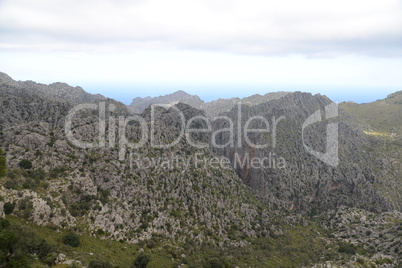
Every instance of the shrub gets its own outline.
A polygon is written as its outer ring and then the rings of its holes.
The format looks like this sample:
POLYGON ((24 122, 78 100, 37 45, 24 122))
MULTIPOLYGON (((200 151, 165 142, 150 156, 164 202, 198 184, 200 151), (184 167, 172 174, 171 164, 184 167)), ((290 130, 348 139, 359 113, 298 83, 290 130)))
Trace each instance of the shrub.
POLYGON ((13 180, 9 180, 4 183, 4 187, 7 189, 12 189, 16 190, 18 189, 18 185, 17 181, 13 180))
POLYGON ((15 205, 14 203, 6 202, 3 207, 4 211, 5 214, 8 215, 10 214, 14 211, 15 205))
POLYGON ((50 253, 44 257, 42 259, 43 262, 48 265, 51 266, 54 264, 59 254, 55 252, 51 252, 53 253, 50 253))
POLYGON ((57 251, 55 245, 51 244, 46 241, 42 239, 36 248, 39 259, 45 262, 45 263, 47 262, 43 260, 47 260, 51 259, 52 254, 56 252, 57 251))
POLYGON ((143 253, 139 254, 133 263, 134 267, 139 268, 146 268, 146 267, 151 260, 150 256, 147 255, 143 253))
POLYGON ((98 229, 96 232, 97 234, 101 236, 105 234, 104 230, 102 229, 98 229))
POLYGON ((345 243, 341 243, 339 247, 338 252, 341 253, 354 254, 352 255, 356 254, 356 252, 355 247, 351 244, 345 243))
POLYGON ((24 268, 31 267, 30 263, 34 262, 33 261, 32 255, 36 255, 42 261, 48 264, 52 264, 58 255, 55 251, 55 247, 37 236, 29 227, 13 224, 4 219, 0 219, 0 238, 1 236, 0 259, 1 267, 20 268, 24 268))
POLYGON ((4 155, 4 153, 2 149, 0 149, 0 177, 1 177, 5 176, 6 168, 6 159, 4 155))
POLYGON ((151 249, 155 247, 157 243, 154 239, 151 239, 147 241, 146 244, 149 249, 151 249))
POLYGON ((112 268, 112 265, 110 263, 106 262, 99 261, 95 260, 94 260, 90 262, 88 268, 112 268))
POLYGON ((229 267, 229 266, 226 261, 219 257, 211 257, 207 259, 203 266, 205 268, 224 268, 229 267))
POLYGON ((31 266, 26 256, 19 255, 10 260, 8 267, 17 268, 30 268, 31 266))
POLYGON ((359 258, 355 261, 358 263, 363 265, 365 262, 363 259, 359 258))
POLYGON ((24 199, 20 200, 18 207, 18 208, 20 211, 20 216, 25 217, 23 218, 28 219, 32 216, 33 210, 33 204, 30 197, 25 197, 24 199))
POLYGON ((32 167, 32 162, 30 160, 24 159, 20 161, 19 164, 20 167, 26 169, 31 169, 32 167))
POLYGON ((69 232, 68 234, 63 237, 63 243, 72 247, 78 247, 80 244, 80 237, 76 234, 72 232, 69 232))
POLYGON ((49 177, 54 178, 63 177, 67 175, 67 171, 68 169, 64 166, 60 166, 62 167, 56 167, 51 170, 50 169, 49 176, 49 177))
POLYGON ((378 259, 374 262, 379 265, 387 264, 391 264, 394 262, 388 258, 381 258, 383 259, 378 259))

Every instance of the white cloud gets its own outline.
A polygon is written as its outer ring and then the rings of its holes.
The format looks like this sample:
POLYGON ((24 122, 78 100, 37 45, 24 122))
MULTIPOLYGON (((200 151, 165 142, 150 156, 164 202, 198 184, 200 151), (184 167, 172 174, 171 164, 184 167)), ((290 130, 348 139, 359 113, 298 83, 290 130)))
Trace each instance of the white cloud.
MULTIPOLYGON (((284 0, 280 1, 246 0, 51 0, 0 0, 0 70, 19 80, 33 80, 45 83, 61 81, 76 85, 105 85, 104 94, 109 92, 112 97, 125 88, 129 97, 164 94, 180 88, 201 95, 209 90, 211 99, 226 96, 242 96, 274 90, 303 90, 325 93, 340 90, 347 93, 355 89, 364 92, 369 89, 385 92, 400 90, 402 85, 400 71, 402 67, 402 2, 398 0, 339 0, 335 1, 311 0, 284 0), (155 94, 149 92, 150 88, 156 89, 155 94)), ((96 93, 98 88, 91 90, 96 93)))
POLYGON ((43 0, 39 1, 19 0, 3 0, 0 4, 0 49, 21 48, 86 51, 135 51, 141 49, 202 49, 224 51, 234 53, 253 53, 271 55, 296 54, 304 54, 312 56, 330 56, 344 54, 401 55, 400 41, 402 37, 402 11, 401 2, 397 0, 368 1, 358 0, 343 0, 333 1, 307 0, 303 1, 293 0, 272 1, 254 0, 243 1, 215 0, 184 0, 114 1, 110 0, 90 1, 75 0, 65 1, 43 0))

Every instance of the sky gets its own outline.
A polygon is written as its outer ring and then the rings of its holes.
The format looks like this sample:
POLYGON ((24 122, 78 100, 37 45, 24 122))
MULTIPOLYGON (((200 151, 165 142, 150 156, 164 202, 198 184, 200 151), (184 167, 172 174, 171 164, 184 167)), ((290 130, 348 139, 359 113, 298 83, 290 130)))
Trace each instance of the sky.
POLYGON ((16 80, 31 80, 42 83, 63 82, 128 103, 135 97, 158 96, 181 90, 198 95, 206 101, 229 97, 240 97, 277 91, 301 91, 324 94, 336 101, 370 102, 384 97, 388 94, 402 89, 402 0, 339 0, 335 1, 319 0, 286 0, 278 1, 256 0, 169 0, 34 0, 0 0, 0 71, 6 73, 16 80))

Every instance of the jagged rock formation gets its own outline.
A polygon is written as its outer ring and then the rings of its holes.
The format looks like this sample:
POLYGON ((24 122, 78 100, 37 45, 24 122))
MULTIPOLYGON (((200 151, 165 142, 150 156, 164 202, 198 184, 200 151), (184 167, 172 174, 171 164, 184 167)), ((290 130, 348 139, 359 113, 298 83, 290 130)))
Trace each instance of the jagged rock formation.
MULTIPOLYGON (((216 150, 218 154, 223 155, 229 158, 243 181, 272 203, 279 203, 290 209, 305 212, 335 208, 341 205, 359 207, 375 211, 384 211, 392 208, 400 209, 401 199, 388 199, 377 189, 382 183, 377 178, 379 174, 373 166, 376 156, 365 149, 370 146, 370 139, 362 130, 354 128, 355 124, 352 118, 341 109, 337 118, 323 121, 310 126, 304 130, 304 145, 302 130, 307 118, 331 103, 329 99, 320 95, 313 96, 307 93, 291 93, 280 99, 254 106, 241 106, 241 123, 243 128, 247 120, 253 116, 261 116, 267 119, 271 125, 271 133, 249 133, 249 139, 255 144, 269 144, 268 148, 260 149, 248 145, 242 133, 241 146, 238 146, 238 132, 234 133, 235 146, 216 150), (338 122, 339 137, 339 166, 333 167, 323 162, 307 152, 305 145, 317 151, 324 153, 326 149, 326 125, 332 122, 338 122), (267 157, 277 161, 283 158, 286 162, 286 168, 275 167, 269 168, 252 168, 248 165, 242 166, 236 159, 236 154, 242 161, 247 157, 263 158, 267 157), (272 144, 273 138, 273 116, 278 120, 281 116, 285 117, 276 125, 275 148, 272 144)), ((238 106, 226 114, 235 122, 235 129, 238 129, 238 106)), ((267 128, 262 120, 255 120, 249 128, 267 128)), ((215 129, 221 129, 227 126, 227 120, 222 120, 215 123, 215 129)), ((223 133, 218 139, 219 144, 224 144, 228 139, 228 133, 223 133)))
POLYGON ((206 114, 209 118, 213 118, 224 112, 228 112, 236 105, 240 103, 248 105, 255 105, 272 100, 281 98, 289 93, 287 92, 278 92, 268 93, 264 95, 255 94, 249 97, 243 98, 220 99, 209 102, 205 102, 201 100, 198 96, 189 94, 181 90, 174 93, 163 96, 155 97, 156 98, 148 97, 144 98, 138 97, 133 100, 129 107, 133 112, 138 113, 142 113, 149 105, 154 104, 163 104, 172 105, 176 104, 180 102, 193 106, 195 108, 204 110, 206 114))
POLYGON ((356 252, 356 255, 349 261, 342 263, 335 261, 329 261, 325 264, 313 266, 316 267, 354 267, 364 265, 370 267, 396 267, 402 258, 400 250, 402 229, 402 213, 397 211, 387 212, 377 214, 369 212, 365 210, 343 207, 342 206, 337 209, 328 211, 325 215, 317 216, 316 219, 320 221, 324 227, 334 233, 332 235, 340 240, 341 251, 349 251, 356 252))
POLYGON ((107 98, 99 94, 94 95, 86 92, 80 87, 72 87, 65 83, 56 82, 48 85, 38 83, 31 81, 16 81, 14 80, 6 74, 0 72, 0 85, 6 85, 13 88, 18 89, 23 92, 23 94, 35 95, 49 100, 61 102, 69 102, 73 104, 101 101, 106 99, 107 98))
POLYGON ((192 106, 196 108, 200 107, 204 102, 197 96, 189 94, 181 90, 180 90, 170 94, 153 98, 151 97, 142 98, 140 97, 134 98, 130 106, 133 111, 137 113, 142 113, 149 105, 154 104, 169 104, 173 105, 181 102, 192 106))
MULTIPOLYGON (((246 245, 240 236, 252 237, 269 236, 272 230, 279 230, 273 223, 273 217, 266 204, 246 188, 241 181, 231 169, 217 168, 210 167, 207 163, 216 157, 210 149, 199 150, 191 147, 184 140, 168 150, 161 151, 150 146, 150 141, 147 137, 144 145, 138 149, 126 152, 124 160, 119 160, 119 144, 112 145, 108 143, 103 148, 85 149, 76 147, 65 136, 64 122, 66 114, 74 106, 69 102, 60 102, 42 98, 42 93, 37 94, 32 89, 17 88, 2 84, 1 89, 4 94, 0 106, 6 114, 1 135, 0 146, 5 149, 9 171, 9 178, 0 191, 3 199, 17 204, 16 214, 42 225, 53 224, 61 227, 84 226, 85 230, 92 233, 101 232, 107 237, 134 242, 151 238, 153 233, 161 234, 177 241, 193 240, 197 243, 209 242, 224 245, 246 245), (24 172, 19 165, 23 159, 32 162, 32 169, 24 172), (206 164, 194 163, 197 157, 201 157, 206 164), (183 169, 183 164, 189 167, 183 169)), ((75 116, 72 125, 72 130, 76 138, 85 141, 96 141, 99 137, 99 123, 98 112, 85 110, 75 116)), ((180 129, 180 124, 174 110, 166 110, 160 107, 157 111, 154 134, 157 142, 168 143, 180 129)), ((141 139, 141 124, 128 124, 125 134, 131 142, 141 139)), ((204 113, 184 104, 178 104, 176 107, 182 111, 187 119, 204 113)), ((123 110, 107 114, 106 119, 108 123, 111 116, 129 116, 123 110)), ((148 108, 142 115, 150 132, 150 112, 148 108)), ((119 125, 116 121, 114 135, 118 137, 119 125)), ((111 136, 112 126, 107 124, 107 133, 111 136)))
POLYGON ((63 122, 63 115, 65 115, 72 106, 68 103, 62 100, 58 101, 50 101, 46 98, 42 97, 35 93, 21 88, 17 88, 7 84, 0 84, 0 111, 1 115, 0 120, 0 130, 7 126, 13 125, 30 121, 39 121, 46 122, 52 125, 61 125, 63 122))
POLYGON ((272 92, 262 95, 256 94, 248 97, 242 98, 220 99, 213 101, 205 103, 199 108, 204 110, 210 118, 214 118, 222 113, 230 111, 234 107, 239 103, 251 106, 260 104, 272 100, 279 99, 287 95, 290 92, 272 92))
MULTIPOLYGON (((180 260, 181 267, 186 267, 187 255, 195 254, 199 246, 242 252, 238 260, 254 254, 253 249, 261 253, 256 260, 259 266, 263 261, 265 266, 282 266, 309 265, 313 262, 319 267, 363 263, 376 265, 385 262, 390 265, 400 265, 399 238, 394 241, 392 236, 400 236, 401 216, 401 202, 402 183, 399 176, 402 172, 400 144, 397 139, 385 139, 369 133, 373 127, 370 121, 346 112, 342 105, 336 117, 312 124, 303 129, 304 122, 313 114, 332 103, 325 96, 302 93, 270 93, 263 96, 255 95, 248 98, 223 100, 205 103, 197 97, 181 92, 157 99, 148 98, 134 100, 141 113, 133 114, 121 103, 63 84, 42 85, 32 82, 16 82, 4 74, 0 74, 0 146, 6 153, 8 173, 6 177, 0 179, 0 214, 4 215, 5 203, 16 205, 11 214, 43 226, 50 226, 54 229, 73 229, 82 234, 88 234, 94 237, 137 243, 154 239, 169 239, 167 244, 182 248, 180 257, 173 253, 168 259, 180 260), (339 144, 339 165, 334 167, 307 153, 306 146, 321 153, 326 151, 326 125, 334 122, 338 124, 339 144), (212 131, 188 133, 174 145, 162 149, 154 145, 170 145, 182 133, 183 125, 199 115, 212 119, 217 115, 225 115, 233 121, 233 137, 225 130, 213 136, 212 132, 231 127, 227 119, 222 118, 212 122, 212 131), (78 141, 93 142, 93 148, 81 148, 66 137, 65 124, 66 116, 74 106, 86 102, 93 102, 97 108, 78 111, 71 123, 71 133, 78 141), (267 126, 260 118, 265 118, 269 124, 270 132, 248 133, 248 143, 269 145, 261 150, 247 143, 244 132, 245 123, 253 116, 260 116, 249 124, 248 128, 260 129, 267 126), (365 250, 355 254, 342 252, 344 243, 350 243, 365 250), (252 158, 268 159, 266 168, 250 168, 252 158), (294 252, 296 243, 303 249, 295 252, 294 262, 277 257, 294 252), (104 130, 99 119, 99 109, 105 107, 104 130), (168 108, 148 107, 152 103, 171 104, 168 108), (219 148, 211 142, 223 145, 231 140, 234 144, 219 148), (373 235, 369 238, 362 237, 370 229, 373 235), (189 139, 197 145, 207 145, 200 149, 190 143, 189 139), (236 163, 236 155, 247 164, 236 163), (302 240, 314 249, 307 250, 302 240), (127 138, 128 146, 119 142, 127 138), (307 220, 314 215, 315 224, 307 220), (326 232, 318 232, 316 224, 326 232), (131 148, 140 143, 139 148, 131 148)), ((188 125, 193 129, 204 129, 208 126, 204 120, 195 121, 188 125)), ((388 97, 395 105, 399 94, 388 97)))
POLYGON ((109 104, 114 104, 118 112, 127 115, 128 111, 124 104, 111 99, 106 98, 101 95, 93 95, 86 92, 80 87, 72 87, 63 83, 55 83, 48 85, 41 84, 30 81, 20 82, 12 79, 4 73, 0 73, 0 130, 6 126, 32 121, 48 122, 53 127, 57 125, 60 127, 64 124, 64 117, 73 106, 78 104, 104 101, 109 104))

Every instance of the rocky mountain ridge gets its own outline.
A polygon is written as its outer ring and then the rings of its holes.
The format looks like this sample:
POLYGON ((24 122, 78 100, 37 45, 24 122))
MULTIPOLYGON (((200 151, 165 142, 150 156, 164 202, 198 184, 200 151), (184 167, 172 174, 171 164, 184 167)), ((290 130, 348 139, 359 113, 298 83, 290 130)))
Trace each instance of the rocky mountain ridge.
POLYGON ((204 110, 206 114, 209 118, 213 118, 217 116, 222 113, 230 111, 233 107, 239 103, 245 104, 250 106, 270 101, 271 100, 278 99, 288 94, 290 92, 274 92, 263 95, 256 94, 248 97, 242 98, 219 99, 214 101, 206 102, 202 101, 199 97, 195 95, 191 95, 181 90, 180 90, 170 94, 166 95, 152 98, 152 97, 141 98, 139 97, 135 98, 129 106, 132 111, 138 113, 142 113, 149 105, 154 104, 167 104, 173 105, 180 102, 190 105, 198 109, 204 110))
MULTIPOLYGON (((63 87, 67 95, 70 89, 74 95, 67 101, 60 97, 56 86, 53 93, 46 93, 41 84, 7 81, 4 74, 0 84, 0 146, 5 152, 8 173, 1 179, 0 208, 2 216, 15 223, 19 219, 58 232, 73 231, 82 237, 110 241, 120 241, 125 249, 137 244, 135 256, 142 251, 154 258, 147 267, 259 267, 287 267, 302 266, 331 267, 362 264, 377 267, 390 267, 400 265, 401 257, 398 245, 392 242, 392 236, 400 236, 401 213, 400 151, 397 144, 365 133, 370 125, 340 108, 336 118, 326 119, 307 128, 303 139, 303 123, 313 114, 332 103, 324 96, 298 92, 254 102, 260 96, 253 96, 247 104, 244 98, 240 107, 230 100, 220 114, 243 126, 253 116, 266 119, 273 128, 273 117, 279 121, 276 125, 276 146, 273 146, 273 130, 269 133, 250 133, 249 140, 255 144, 270 143, 269 148, 255 149, 234 131, 234 146, 219 148, 211 145, 212 137, 220 144, 226 143, 231 136, 224 130, 213 137, 210 133, 191 133, 192 140, 210 145, 205 148, 196 148, 183 138, 174 146, 165 149, 157 148, 151 144, 151 133, 157 143, 170 144, 182 130, 181 118, 176 111, 182 112, 186 123, 196 116, 211 116, 205 108, 176 103, 169 108, 155 108, 153 122, 150 107, 144 109, 141 114, 132 114, 122 103, 94 96, 76 97, 77 88, 63 87), (340 166, 332 167, 311 155, 305 150, 305 145, 318 151, 325 152, 327 124, 338 123, 340 166), (247 155, 256 157, 281 156, 286 162, 286 169, 276 168, 257 169, 232 166, 235 152, 243 159, 247 155), (94 148, 81 148, 74 145, 66 136, 64 127, 66 116, 76 104, 83 103, 88 97, 98 108, 82 110, 74 116, 71 124, 74 137, 85 142, 95 141, 94 148), (147 131, 143 145, 134 149, 126 146, 121 160, 122 145, 112 139, 123 135, 134 145, 143 139, 144 126, 147 131), (106 124, 104 136, 100 135, 99 107, 114 104, 118 109, 108 110, 105 115, 106 124), (145 121, 128 123, 121 133, 119 117, 140 116, 145 121), (371 230, 371 238, 358 238, 371 230), (222 160, 228 165, 215 165, 222 160), (105 138, 104 147, 98 140, 105 138)), ((62 256, 53 254, 49 266, 64 259, 80 260, 81 265, 86 266, 95 258, 107 261, 107 255, 91 251, 78 256, 75 250, 62 248, 62 256)), ((211 122, 213 132, 229 127, 229 122, 222 119, 211 122)), ((264 120, 254 120, 248 128, 264 128, 264 120)), ((190 126, 195 129, 206 128, 205 122, 194 120, 190 126)), ((132 265, 124 262, 122 268, 132 265)))
POLYGON ((106 100, 106 97, 99 94, 94 95, 86 92, 80 87, 72 87, 65 83, 58 82, 47 85, 45 84, 37 83, 33 81, 16 81, 6 74, 0 72, 0 84, 6 85, 18 89, 23 90, 25 94, 29 94, 42 97, 48 99, 55 101, 64 102, 69 102, 73 104, 77 104, 82 103, 99 101, 106 100))

